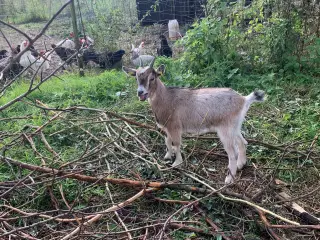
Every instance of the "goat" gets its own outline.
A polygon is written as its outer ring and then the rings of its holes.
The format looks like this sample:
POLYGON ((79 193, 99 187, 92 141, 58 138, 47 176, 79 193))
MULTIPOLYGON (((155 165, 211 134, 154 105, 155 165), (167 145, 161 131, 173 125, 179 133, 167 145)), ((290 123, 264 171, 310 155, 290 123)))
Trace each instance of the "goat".
POLYGON ((168 44, 168 42, 165 36, 164 35, 160 35, 160 40, 161 40, 160 44, 160 48, 157 49, 157 52, 159 56, 173 57, 172 56, 172 50, 168 44))
POLYGON ((138 46, 140 47, 136 48, 135 47, 132 43, 132 47, 131 51, 132 55, 131 60, 133 64, 137 67, 141 67, 149 65, 154 59, 156 57, 149 55, 140 55, 140 53, 144 45, 144 42, 143 42, 138 46))
POLYGON ((205 88, 195 89, 166 87, 159 78, 164 72, 164 65, 161 65, 156 71, 153 67, 154 59, 149 66, 137 69, 137 70, 125 67, 122 69, 129 75, 135 76, 138 83, 137 94, 141 102, 148 99, 155 117, 157 124, 166 134, 165 142, 167 147, 167 152, 164 158, 170 159, 175 151, 176 157, 172 167, 177 166, 183 162, 180 149, 181 145, 181 137, 183 133, 189 133, 197 135, 216 131, 228 155, 229 161, 228 167, 229 172, 225 179, 226 184, 232 183, 237 170, 242 168, 246 163, 246 142, 241 133, 241 125, 250 106, 253 102, 259 102, 264 100, 264 92, 260 90, 255 91, 247 96, 243 96, 229 88, 205 88))

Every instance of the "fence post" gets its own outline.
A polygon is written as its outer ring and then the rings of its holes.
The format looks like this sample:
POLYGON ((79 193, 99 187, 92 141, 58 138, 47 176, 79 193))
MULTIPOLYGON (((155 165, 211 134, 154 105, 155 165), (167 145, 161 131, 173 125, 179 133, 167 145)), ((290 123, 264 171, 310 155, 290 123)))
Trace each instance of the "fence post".
MULTIPOLYGON (((76 49, 79 51, 80 47, 78 31, 77 25, 77 21, 76 17, 75 8, 74 0, 72 0, 70 5, 71 9, 72 24, 73 26, 74 37, 76 49)), ((80 76, 84 76, 83 62, 83 58, 81 55, 80 58, 77 54, 77 58, 79 67, 79 72, 80 76)))

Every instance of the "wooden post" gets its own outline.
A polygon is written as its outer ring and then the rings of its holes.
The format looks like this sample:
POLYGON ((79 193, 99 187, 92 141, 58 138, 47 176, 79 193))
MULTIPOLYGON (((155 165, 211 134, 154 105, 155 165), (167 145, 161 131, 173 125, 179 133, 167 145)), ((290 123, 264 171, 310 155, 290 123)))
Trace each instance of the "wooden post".
MULTIPOLYGON (((76 17, 75 8, 74 0, 72 0, 70 5, 71 9, 72 25, 73 25, 74 39, 76 48, 79 52, 80 47, 78 31, 77 25, 77 21, 76 17)), ((77 57, 79 69, 79 72, 80 76, 84 76, 84 71, 83 66, 84 66, 83 62, 83 58, 81 55, 79 58, 78 53, 77 57)))

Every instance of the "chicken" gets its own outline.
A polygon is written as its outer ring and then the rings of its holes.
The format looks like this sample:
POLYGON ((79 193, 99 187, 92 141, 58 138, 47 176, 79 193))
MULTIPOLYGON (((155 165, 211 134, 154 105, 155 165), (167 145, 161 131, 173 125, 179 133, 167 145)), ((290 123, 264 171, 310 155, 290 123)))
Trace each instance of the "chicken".
POLYGON ((0 60, 4 58, 8 57, 8 51, 6 50, 0 50, 0 60))
MULTIPOLYGON (((40 74, 45 71, 49 68, 49 62, 51 59, 51 55, 49 55, 49 52, 45 54, 45 57, 41 57, 40 55, 39 59, 38 59, 32 55, 30 50, 27 50, 20 58, 20 62, 19 60, 20 65, 26 68, 30 66, 30 69, 35 72, 39 69, 38 73, 40 73, 40 74)), ((20 46, 22 52, 28 46, 29 42, 26 40, 24 40, 20 46)))
POLYGON ((101 68, 111 68, 117 63, 121 61, 123 56, 125 53, 125 51, 121 49, 115 52, 109 52, 107 51, 103 53, 99 54, 99 64, 101 68))
POLYGON ((157 52, 160 57, 161 56, 172 57, 172 49, 171 49, 165 36, 164 35, 160 35, 160 39, 161 41, 160 46, 161 47, 157 49, 157 52))
POLYGON ((76 48, 75 45, 74 41, 71 40, 67 38, 66 40, 62 40, 60 41, 56 44, 58 47, 62 47, 70 49, 74 49, 76 48))
POLYGON ((7 79, 12 79, 18 75, 23 69, 24 68, 20 65, 18 60, 15 60, 8 69, 4 72, 2 71, 11 63, 12 59, 13 58, 14 58, 17 53, 14 51, 12 51, 10 56, 8 52, 8 56, 0 60, 0 81, 3 81, 7 79))
POLYGON ((65 47, 58 47, 54 44, 51 45, 51 46, 62 61, 66 61, 68 60, 67 64, 69 64, 77 60, 75 55, 72 59, 69 59, 73 54, 77 52, 78 51, 74 49, 70 49, 65 47))
MULTIPOLYGON (((31 47, 30 45, 29 51, 30 49, 31 53, 34 57, 38 57, 39 55, 39 54, 36 49, 35 49, 33 45, 31 47)), ((16 45, 18 46, 15 48, 16 53, 20 53, 21 49, 19 48, 21 48, 20 45, 16 45)))

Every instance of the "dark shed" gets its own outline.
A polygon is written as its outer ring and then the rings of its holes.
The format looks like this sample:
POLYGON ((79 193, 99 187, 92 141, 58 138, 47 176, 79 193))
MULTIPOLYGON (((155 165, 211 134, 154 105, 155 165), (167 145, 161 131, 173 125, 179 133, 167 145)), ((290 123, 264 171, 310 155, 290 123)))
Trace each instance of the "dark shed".
POLYGON ((204 11, 203 6, 206 2, 206 0, 159 0, 159 7, 158 5, 154 11, 154 6, 157 0, 137 0, 137 6, 138 18, 139 20, 143 19, 141 23, 143 25, 151 25, 155 23, 163 24, 167 24, 169 20, 177 19, 180 24, 191 23, 193 22, 195 18, 199 18, 204 16, 204 11), (150 11, 150 14, 144 18, 143 17, 150 11))

